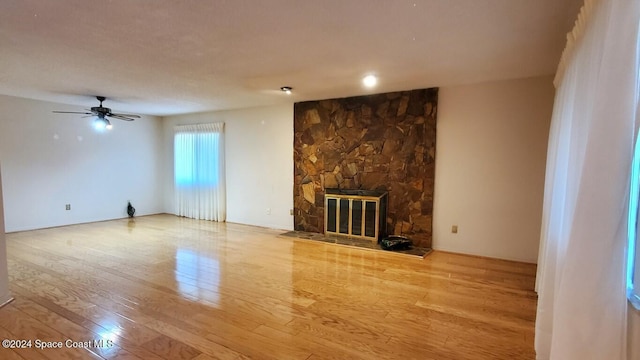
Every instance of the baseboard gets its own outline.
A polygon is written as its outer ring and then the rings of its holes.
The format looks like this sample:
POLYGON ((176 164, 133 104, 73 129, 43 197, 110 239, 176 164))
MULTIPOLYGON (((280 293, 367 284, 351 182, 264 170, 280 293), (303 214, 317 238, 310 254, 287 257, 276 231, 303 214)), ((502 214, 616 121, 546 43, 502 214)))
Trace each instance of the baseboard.
POLYGON ((15 299, 10 295, 12 294, 7 294, 1 297, 0 298, 0 308, 1 308, 13 301, 15 299))
POLYGON ((516 263, 520 263, 534 265, 538 264, 534 261, 527 260, 525 259, 509 258, 492 256, 480 254, 469 252, 463 252, 456 249, 450 250, 450 249, 434 247, 433 250, 438 252, 454 254, 463 255, 478 258, 482 258, 494 260, 498 260, 516 263))

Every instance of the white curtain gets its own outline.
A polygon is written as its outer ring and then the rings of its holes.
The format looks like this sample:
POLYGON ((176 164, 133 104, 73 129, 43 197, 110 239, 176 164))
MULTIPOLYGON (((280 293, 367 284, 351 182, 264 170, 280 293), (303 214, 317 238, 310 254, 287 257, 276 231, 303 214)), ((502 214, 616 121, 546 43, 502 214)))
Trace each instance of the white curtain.
POLYGON ((587 0, 569 37, 556 76, 556 95, 549 140, 541 238, 536 289, 539 293, 535 339, 535 347, 538 359, 570 360, 575 359, 626 360, 627 307, 625 289, 625 255, 627 240, 627 220, 629 181, 635 135, 637 131, 638 77, 638 30, 640 15, 640 0, 587 0))
POLYGON ((226 221, 225 162, 224 155, 224 123, 212 123, 210 124, 180 125, 175 127, 174 144, 174 180, 176 214, 190 218, 219 221, 226 221))

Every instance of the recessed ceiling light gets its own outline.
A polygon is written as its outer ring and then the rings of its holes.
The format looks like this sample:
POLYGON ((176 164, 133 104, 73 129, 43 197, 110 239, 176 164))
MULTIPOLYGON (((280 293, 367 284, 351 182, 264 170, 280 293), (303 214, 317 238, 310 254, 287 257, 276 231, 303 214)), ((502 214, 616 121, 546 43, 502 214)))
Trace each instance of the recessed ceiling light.
POLYGON ((367 87, 374 87, 377 83, 377 77, 374 75, 368 75, 363 78, 363 84, 367 87))
POLYGON ((281 90, 282 91, 289 95, 292 93, 293 88, 289 86, 284 86, 280 88, 281 90))

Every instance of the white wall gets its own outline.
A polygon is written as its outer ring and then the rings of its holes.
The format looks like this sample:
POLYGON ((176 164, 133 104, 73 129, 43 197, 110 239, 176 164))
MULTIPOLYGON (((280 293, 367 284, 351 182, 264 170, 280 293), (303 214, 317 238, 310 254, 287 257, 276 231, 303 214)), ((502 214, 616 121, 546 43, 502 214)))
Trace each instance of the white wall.
POLYGON ((126 217, 126 200, 131 200, 139 215, 162 212, 161 162, 162 126, 160 119, 146 116, 133 122, 115 121, 113 130, 98 133, 92 126, 91 119, 69 114, 53 114, 52 110, 74 111, 83 110, 78 107, 0 95, 0 160, 3 176, 5 223, 7 232, 126 217), (65 204, 71 204, 71 211, 65 211, 65 204))
POLYGON ((293 218, 289 212, 293 207, 293 104, 285 105, 183 115, 164 118, 164 160, 166 164, 165 171, 165 213, 175 213, 173 191, 173 126, 180 124, 186 124, 220 122, 225 122, 226 181, 227 187, 227 221, 279 229, 293 230, 293 218))
POLYGON ((9 291, 9 284, 7 263, 6 246, 5 233, 4 220, 2 188, 2 177, 0 173, 0 306, 1 306, 11 299, 11 295, 9 291))
POLYGON ((433 236, 434 249, 499 258, 531 262, 537 262, 543 195, 547 141, 554 96, 554 90, 551 77, 534 78, 441 88, 439 94, 433 236), (458 234, 451 233, 451 225, 458 225, 458 234))

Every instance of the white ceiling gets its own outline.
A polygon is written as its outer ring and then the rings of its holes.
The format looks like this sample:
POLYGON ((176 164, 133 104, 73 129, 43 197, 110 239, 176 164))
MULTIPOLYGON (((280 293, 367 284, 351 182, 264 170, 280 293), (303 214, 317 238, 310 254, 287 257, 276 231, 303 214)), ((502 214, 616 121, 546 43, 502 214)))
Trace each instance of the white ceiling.
POLYGON ((221 0, 214 1, 134 0, 89 1, 85 0, 0 0, 0 94, 23 97, 87 107, 96 106, 95 95, 107 96, 105 105, 117 111, 157 115, 166 115, 323 99, 402 90, 554 74, 566 38, 582 0, 221 0), (360 79, 369 72, 379 75, 379 86, 372 90, 362 88, 360 79), (285 85, 293 86, 294 94, 288 97, 278 89, 285 85))

